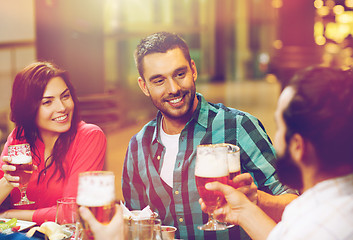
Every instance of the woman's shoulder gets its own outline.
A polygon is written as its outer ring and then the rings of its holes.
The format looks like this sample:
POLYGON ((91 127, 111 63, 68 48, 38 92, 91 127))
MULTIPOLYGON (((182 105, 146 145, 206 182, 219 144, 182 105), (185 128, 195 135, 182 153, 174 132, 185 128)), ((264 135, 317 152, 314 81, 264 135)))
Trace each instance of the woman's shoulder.
POLYGON ((7 138, 7 143, 11 145, 13 145, 25 143, 27 142, 24 137, 23 133, 21 133, 20 138, 22 139, 17 139, 16 137, 18 129, 17 127, 13 129, 10 133, 7 138))
POLYGON ((104 134, 103 130, 98 126, 94 124, 87 123, 83 121, 81 121, 78 126, 77 133, 80 134, 88 134, 93 133, 95 132, 104 134))
POLYGON ((104 133, 100 127, 94 124, 90 124, 83 121, 81 121, 78 126, 77 132, 74 140, 72 145, 83 144, 85 144, 95 142, 95 143, 102 142, 106 142, 106 137, 104 133))

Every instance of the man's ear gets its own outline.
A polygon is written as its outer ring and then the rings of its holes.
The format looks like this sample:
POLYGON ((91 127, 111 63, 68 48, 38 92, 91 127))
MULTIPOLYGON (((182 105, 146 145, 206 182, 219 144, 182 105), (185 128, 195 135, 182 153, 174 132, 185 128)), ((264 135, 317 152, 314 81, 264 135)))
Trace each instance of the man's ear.
POLYGON ((300 134, 296 133, 291 137, 291 138, 289 142, 289 150, 291 155, 293 159, 298 165, 303 164, 303 160, 305 149, 305 143, 304 139, 300 134))
POLYGON ((197 74, 198 76, 197 71, 196 65, 194 61, 194 60, 191 60, 191 68, 193 76, 194 83, 197 79, 197 74))
POLYGON ((145 95, 149 97, 150 95, 148 90, 146 84, 145 80, 140 77, 138 79, 138 84, 140 88, 145 95))

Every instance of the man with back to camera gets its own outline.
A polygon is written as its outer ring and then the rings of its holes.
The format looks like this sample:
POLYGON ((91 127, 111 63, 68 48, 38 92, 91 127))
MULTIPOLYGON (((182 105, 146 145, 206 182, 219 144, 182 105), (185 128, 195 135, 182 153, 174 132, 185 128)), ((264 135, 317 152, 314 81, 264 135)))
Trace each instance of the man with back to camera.
MULTIPOLYGON (((210 190, 217 190, 223 192, 228 203, 214 212, 217 218, 238 224, 244 228, 253 239, 266 239, 271 240, 284 239, 288 240, 303 239, 323 240, 330 239, 340 240, 353 239, 353 149, 352 145, 353 127, 353 71, 321 67, 314 67, 305 70, 295 76, 281 94, 275 115, 277 130, 275 140, 275 146, 278 154, 277 171, 281 181, 289 186, 300 190, 303 194, 286 207, 281 221, 277 224, 247 199, 244 195, 230 187, 216 182, 205 186, 210 190)), ((203 209, 205 209, 204 203, 200 200, 203 209)))
POLYGON ((273 165, 275 158, 275 153, 269 138, 259 120, 247 113, 226 107, 222 104, 216 104, 208 103, 201 94, 196 93, 195 82, 197 78, 197 72, 195 62, 191 60, 187 44, 178 35, 166 32, 159 32, 142 39, 135 52, 135 60, 139 73, 138 84, 145 95, 149 97, 158 110, 157 117, 145 125, 130 141, 126 155, 123 170, 122 187, 126 206, 130 209, 142 209, 149 205, 153 211, 157 212, 164 225, 174 225, 178 230, 175 237, 185 239, 239 239, 241 232, 237 226, 224 231, 200 231, 196 228, 207 221, 207 214, 203 214, 198 202, 199 196, 196 186, 194 172, 196 149, 198 144, 230 143, 240 146, 241 154, 242 173, 233 180, 244 185, 238 189, 248 196, 250 200, 256 203, 277 221, 281 215, 285 206, 296 197, 295 192, 283 186, 277 179, 273 165))

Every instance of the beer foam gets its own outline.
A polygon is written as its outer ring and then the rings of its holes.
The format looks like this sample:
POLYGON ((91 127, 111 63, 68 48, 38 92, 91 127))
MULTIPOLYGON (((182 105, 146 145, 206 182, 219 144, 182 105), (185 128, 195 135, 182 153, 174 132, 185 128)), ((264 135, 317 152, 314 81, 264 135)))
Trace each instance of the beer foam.
POLYGON ((239 151, 235 152, 226 154, 228 155, 228 162, 229 172, 239 172, 240 170, 240 152, 239 151))
POLYGON ((229 172, 228 173, 227 154, 227 148, 225 147, 198 147, 197 150, 197 158, 198 158, 195 165, 195 176, 204 177, 219 177, 228 176, 229 172), (203 159, 200 162, 199 159, 203 159))
POLYGON ((11 156, 11 163, 14 164, 27 164, 32 162, 32 158, 31 156, 23 155, 17 155, 15 156, 11 156))
POLYGON ((107 205, 112 203, 115 199, 115 179, 114 175, 106 175, 85 175, 79 177, 79 181, 77 199, 77 204, 89 207, 94 207, 107 205))

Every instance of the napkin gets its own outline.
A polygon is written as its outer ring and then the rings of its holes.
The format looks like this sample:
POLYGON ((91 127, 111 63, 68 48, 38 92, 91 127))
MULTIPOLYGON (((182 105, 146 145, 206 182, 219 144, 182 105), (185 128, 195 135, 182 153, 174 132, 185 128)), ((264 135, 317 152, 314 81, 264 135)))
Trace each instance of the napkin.
POLYGON ((31 237, 34 235, 35 231, 38 231, 48 236, 49 240, 61 240, 67 238, 67 236, 64 232, 63 226, 59 225, 54 222, 52 222, 48 221, 50 222, 45 222, 39 227, 34 227, 29 230, 26 235, 28 236, 26 237, 31 237))
POLYGON ((131 211, 120 201, 120 206, 122 207, 123 213, 124 218, 137 220, 140 219, 151 218, 154 214, 151 209, 149 205, 145 207, 145 208, 141 210, 137 210, 131 211))

